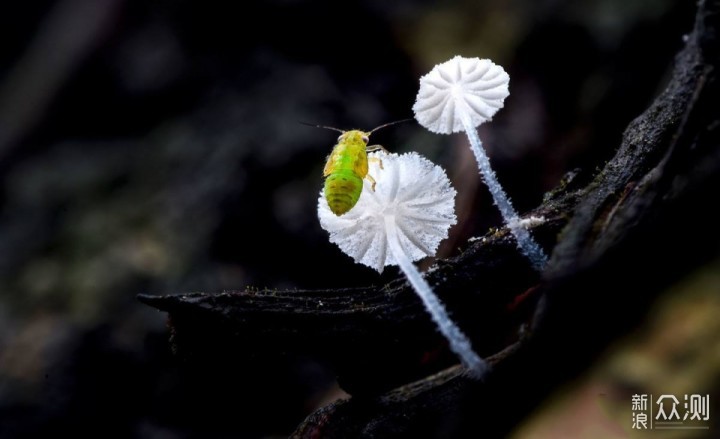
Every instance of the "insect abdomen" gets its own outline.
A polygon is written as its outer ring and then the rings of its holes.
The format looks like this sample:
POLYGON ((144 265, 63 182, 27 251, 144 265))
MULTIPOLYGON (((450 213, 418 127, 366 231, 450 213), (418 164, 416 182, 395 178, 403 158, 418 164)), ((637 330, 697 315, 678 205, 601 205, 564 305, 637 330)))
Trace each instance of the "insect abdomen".
POLYGON ((336 215, 341 215, 347 212, 357 203, 363 188, 363 182, 361 178, 353 172, 348 170, 335 172, 328 176, 325 182, 325 197, 332 212, 336 215))

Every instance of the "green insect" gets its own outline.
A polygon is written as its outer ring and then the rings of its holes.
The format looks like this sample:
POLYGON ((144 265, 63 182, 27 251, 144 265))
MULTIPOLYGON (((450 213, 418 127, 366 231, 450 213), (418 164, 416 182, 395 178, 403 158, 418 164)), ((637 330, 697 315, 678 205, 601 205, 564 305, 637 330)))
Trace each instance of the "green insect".
POLYGON ((406 120, 402 120, 381 125, 368 132, 357 130, 344 131, 333 127, 315 125, 319 127, 334 130, 341 133, 336 144, 328 157, 323 173, 325 178, 324 190, 326 199, 332 212, 339 216, 344 214, 354 207, 358 201, 363 187, 363 179, 368 179, 374 192, 376 183, 374 179, 368 172, 368 161, 377 160, 382 170, 382 162, 378 159, 368 158, 368 153, 381 150, 387 152, 381 145, 368 145, 370 136, 374 131, 406 120))

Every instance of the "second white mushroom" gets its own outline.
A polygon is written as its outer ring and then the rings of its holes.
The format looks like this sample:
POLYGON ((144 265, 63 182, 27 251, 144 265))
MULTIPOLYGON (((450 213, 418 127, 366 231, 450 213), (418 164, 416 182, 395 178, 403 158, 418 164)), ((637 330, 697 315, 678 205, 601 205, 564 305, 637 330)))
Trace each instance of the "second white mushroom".
POLYGON ((509 75, 499 66, 487 59, 457 57, 436 66, 427 74, 420 78, 420 87, 413 110, 418 122, 432 132, 446 134, 462 131, 467 133, 471 149, 477 160, 480 173, 488 188, 506 224, 515 237, 519 248, 529 259, 535 269, 541 271, 547 263, 547 256, 524 226, 492 169, 477 132, 476 126, 492 119, 493 115, 504 106, 504 100, 509 94, 509 75))

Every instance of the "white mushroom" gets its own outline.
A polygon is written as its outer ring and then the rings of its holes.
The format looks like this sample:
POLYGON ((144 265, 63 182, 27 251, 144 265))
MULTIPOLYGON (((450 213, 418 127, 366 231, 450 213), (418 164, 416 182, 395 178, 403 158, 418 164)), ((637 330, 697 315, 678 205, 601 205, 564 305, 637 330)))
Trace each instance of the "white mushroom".
POLYGON ((463 131, 467 133, 471 148, 477 160, 480 172, 506 224, 515 237, 519 248, 529 259, 536 270, 542 270, 547 263, 547 256, 525 228, 506 194, 500 185, 485 153, 475 127, 489 120, 504 104, 504 100, 508 95, 509 76, 503 68, 486 59, 456 57, 447 62, 437 65, 427 74, 420 78, 420 87, 413 109, 418 122, 432 132, 446 134, 463 131))
POLYGON ((374 192, 366 181, 358 203, 345 215, 337 216, 332 213, 322 192, 318 201, 318 214, 322 228, 330 233, 330 241, 336 244, 356 261, 382 272, 386 265, 398 265, 422 300, 426 308, 444 336, 448 339, 451 348, 469 369, 479 376, 487 370, 487 365, 472 349, 470 341, 449 317, 447 311, 413 263, 415 260, 434 255, 440 242, 447 237, 449 228, 456 223, 454 208, 455 191, 450 184, 444 170, 416 153, 400 154, 373 153, 369 157, 382 159, 383 169, 379 167, 377 160, 370 160, 370 171, 377 181, 374 192))

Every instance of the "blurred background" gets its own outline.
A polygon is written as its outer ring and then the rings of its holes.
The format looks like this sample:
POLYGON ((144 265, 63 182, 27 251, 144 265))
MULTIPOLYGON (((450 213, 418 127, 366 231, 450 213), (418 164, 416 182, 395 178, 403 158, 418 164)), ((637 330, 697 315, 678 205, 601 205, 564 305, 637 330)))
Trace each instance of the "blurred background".
MULTIPOLYGON (((178 0, 40 0, 0 5, 0 357, 0 438, 21 438, 57 436, 165 438, 286 437, 309 412, 339 395, 331 370, 309 358, 278 358, 271 364, 251 358, 235 363, 189 360, 172 356, 164 315, 136 302, 137 293, 164 294, 246 288, 292 289, 345 287, 383 283, 398 275, 394 269, 382 275, 356 265, 328 241, 315 216, 322 168, 338 134, 302 125, 298 122, 368 130, 383 123, 410 117, 420 75, 455 55, 493 59, 511 74, 510 95, 503 110, 480 131, 500 179, 521 213, 537 205, 567 172, 577 169, 587 179, 613 155, 626 125, 662 90, 675 54, 692 26, 695 3, 682 0, 525 0, 379 1, 280 0, 235 2, 178 0)), ((718 333, 717 319, 697 317, 692 312, 718 313, 716 264, 672 290, 687 291, 688 303, 649 311, 644 332, 632 335, 599 363, 593 375, 547 403, 527 425, 519 427, 518 437, 560 437, 546 425, 566 422, 549 416, 565 416, 581 426, 580 438, 599 424, 600 437, 626 437, 631 416, 628 389, 644 389, 645 368, 633 375, 627 372, 640 363, 677 377, 678 369, 663 369, 665 352, 647 338, 670 309, 681 309, 686 322, 703 322, 683 335, 712 338, 718 333), (561 405, 588 392, 588 411, 561 405)), ((479 178, 463 136, 438 136, 409 121, 377 132, 372 140, 395 152, 418 151, 446 168, 457 190, 458 223, 440 254, 451 257, 469 239, 501 223, 479 178)), ((691 393, 706 393, 718 386, 720 347, 714 340, 709 371, 691 393)), ((682 392, 681 386, 655 389, 655 393, 682 392)))

